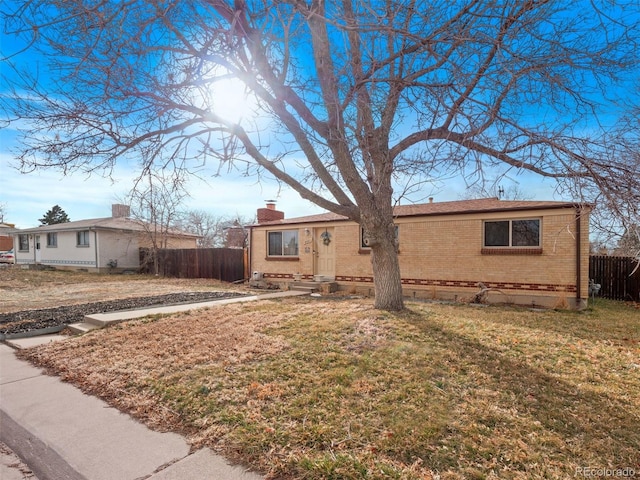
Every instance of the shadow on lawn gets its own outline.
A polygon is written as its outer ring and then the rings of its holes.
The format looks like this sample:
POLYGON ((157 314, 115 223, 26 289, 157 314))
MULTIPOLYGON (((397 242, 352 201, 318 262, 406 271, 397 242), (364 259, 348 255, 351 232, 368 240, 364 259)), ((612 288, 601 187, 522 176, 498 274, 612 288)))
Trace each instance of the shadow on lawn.
MULTIPOLYGON (((514 326, 526 328, 543 332, 552 332, 572 338, 590 342, 607 341, 620 345, 633 346, 638 346, 640 342, 640 310, 632 305, 627 303, 603 299, 597 299, 586 311, 558 311, 552 310, 537 312, 526 312, 530 315, 522 315, 524 309, 520 307, 511 307, 519 315, 499 315, 492 319, 486 318, 484 320, 499 324, 504 323, 514 326)), ((500 306, 501 312, 508 311, 509 307, 500 306)))
MULTIPOLYGON (((404 320, 439 342, 452 356, 451 361, 482 372, 482 379, 474 379, 485 383, 473 386, 498 392, 494 402, 506 410, 516 409, 519 418, 526 417, 530 419, 523 431, 514 432, 531 447, 538 450, 542 456, 555 459, 558 465, 567 465, 607 468, 633 468, 640 473, 640 457, 637 452, 640 445, 640 413, 621 398, 612 394, 594 392, 595 385, 581 385, 569 383, 556 377, 547 371, 532 367, 463 335, 448 330, 429 317, 421 314, 409 313, 403 316, 404 320), (528 440, 528 433, 533 439, 536 429, 536 420, 545 431, 546 436, 559 437, 561 441, 550 445, 538 445, 528 440)), ((459 398, 459 402, 474 401, 466 398, 459 398)), ((628 392, 629 397, 638 392, 628 392)))

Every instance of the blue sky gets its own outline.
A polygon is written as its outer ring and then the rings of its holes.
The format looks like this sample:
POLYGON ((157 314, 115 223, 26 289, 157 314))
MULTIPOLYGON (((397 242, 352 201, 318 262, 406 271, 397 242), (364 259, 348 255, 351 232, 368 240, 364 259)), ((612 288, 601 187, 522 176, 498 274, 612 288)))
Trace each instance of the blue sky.
MULTIPOLYGON (((0 133, 0 203, 4 205, 5 222, 12 223, 19 228, 29 228, 39 225, 38 221, 53 205, 60 205, 72 220, 106 217, 111 215, 111 204, 120 202, 131 188, 135 173, 134 169, 122 164, 115 169, 112 179, 76 173, 65 176, 55 170, 43 170, 22 174, 15 167, 14 157, 9 150, 13 146, 10 138, 7 142, 7 132, 3 129, 0 133)), ((184 202, 184 210, 203 210, 215 216, 239 216, 246 219, 253 219, 257 208, 264 206, 266 200, 274 198, 277 202, 277 208, 285 212, 287 218, 307 215, 322 212, 319 207, 300 198, 296 192, 286 187, 281 188, 274 182, 264 181, 258 185, 255 179, 222 175, 205 181, 191 178, 188 188, 190 195, 184 202)), ((423 197, 433 196, 436 201, 457 200, 465 196, 466 187, 461 180, 444 181, 422 191, 420 196, 416 195, 414 201, 427 200, 423 197)), ((554 192, 554 184, 529 175, 518 177, 518 187, 528 199, 551 200, 559 199, 554 192)), ((501 182, 506 188, 514 183, 501 182)))
MULTIPOLYGON (((16 124, 0 127, 0 200, 5 212, 4 222, 14 223, 19 228, 38 226, 38 220, 54 205, 60 205, 72 220, 110 216, 111 204, 120 202, 131 188, 137 172, 135 166, 122 162, 117 165, 111 178, 106 179, 96 175, 88 176, 82 173, 71 173, 65 176, 57 170, 43 169, 29 173, 20 173, 17 169, 17 162, 13 151, 20 147, 16 142, 16 124)), ((267 179, 258 180, 233 174, 218 176, 210 176, 204 179, 191 178, 187 189, 191 196, 184 201, 183 209, 188 210, 202 210, 217 216, 240 216, 250 220, 255 214, 256 208, 263 206, 266 199, 276 199, 277 208, 284 211, 288 218, 321 212, 317 206, 300 198, 296 192, 267 179)), ((506 189, 515 185, 528 199, 547 200, 557 200, 554 183, 531 174, 523 174, 499 183, 506 189)), ((424 201, 431 196, 437 201, 457 200, 465 196, 466 185, 462 179, 442 179, 432 185, 425 185, 421 191, 409 199, 415 201, 424 201)), ((12 37, 4 37, 2 41, 2 57, 21 50, 12 37)), ((43 66, 33 54, 27 52, 11 59, 17 62, 43 66)), ((0 85, 0 95, 6 95, 8 91, 6 85, 0 85)), ((6 65, 0 63, 0 68, 6 69, 6 65)))

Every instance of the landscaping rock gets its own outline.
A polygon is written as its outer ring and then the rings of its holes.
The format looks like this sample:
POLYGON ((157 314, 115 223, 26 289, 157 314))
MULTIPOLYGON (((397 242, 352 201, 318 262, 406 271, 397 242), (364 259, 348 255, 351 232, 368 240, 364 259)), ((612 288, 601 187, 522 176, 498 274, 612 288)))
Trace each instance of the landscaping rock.
POLYGON ((212 300, 238 297, 244 295, 238 292, 220 291, 212 292, 184 292, 154 296, 121 299, 43 309, 27 310, 0 314, 0 338, 9 335, 53 328, 83 321, 85 315, 97 313, 137 309, 153 306, 203 302, 212 300))

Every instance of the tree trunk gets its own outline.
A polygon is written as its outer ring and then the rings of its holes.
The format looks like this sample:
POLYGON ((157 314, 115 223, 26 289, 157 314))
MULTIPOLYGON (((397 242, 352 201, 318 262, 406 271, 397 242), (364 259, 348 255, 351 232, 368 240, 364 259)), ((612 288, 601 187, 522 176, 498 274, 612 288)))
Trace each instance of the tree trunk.
POLYGON ((375 308, 390 311, 398 311, 404 308, 398 253, 398 242, 390 202, 388 208, 371 208, 373 212, 362 215, 362 225, 371 250, 371 260, 375 294, 375 308))
POLYGON ((399 311, 404 309, 404 305, 399 264, 395 241, 389 245, 385 245, 381 243, 372 247, 372 256, 371 258, 374 281, 375 297, 375 308, 390 311, 399 311))

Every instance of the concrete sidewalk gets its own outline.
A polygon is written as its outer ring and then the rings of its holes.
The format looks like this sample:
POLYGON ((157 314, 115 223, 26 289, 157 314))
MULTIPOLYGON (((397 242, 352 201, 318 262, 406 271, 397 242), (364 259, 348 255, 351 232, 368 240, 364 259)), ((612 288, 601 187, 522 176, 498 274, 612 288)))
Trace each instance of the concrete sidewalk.
POLYGON ((308 291, 289 290, 273 292, 257 295, 243 296, 212 300, 189 304, 182 304, 159 306, 137 309, 88 315, 102 323, 107 324, 117 321, 129 320, 143 317, 151 315, 166 315, 196 309, 215 307, 233 303, 240 303, 271 299, 284 298, 288 297, 310 295, 308 291))
POLYGON ((79 389, 45 373, 25 362, 17 359, 13 349, 6 345, 0 345, 0 440, 9 446, 33 471, 39 480, 117 480, 151 479, 155 480, 212 479, 235 479, 258 480, 262 477, 237 466, 231 466, 221 457, 206 449, 190 453, 186 440, 177 434, 155 432, 96 398, 82 393, 79 389))
MULTIPOLYGON (((85 394, 70 384, 62 382, 59 378, 47 375, 27 362, 17 359, 14 348, 0 343, 0 439, 24 461, 40 480, 212 480, 259 480, 263 478, 241 467, 228 464, 224 458, 205 448, 191 453, 186 440, 178 434, 155 432, 97 398, 85 394)), ((57 335, 12 340, 13 345, 23 348, 63 338, 57 335)), ((247 301, 304 294, 300 292, 277 292, 252 298, 237 299, 236 301, 247 301)), ((145 314, 175 312, 174 307, 168 308, 163 311, 145 312, 145 314)), ((212 305, 193 304, 190 309, 212 305)), ((179 310, 187 310, 189 306, 180 306, 179 310)))

